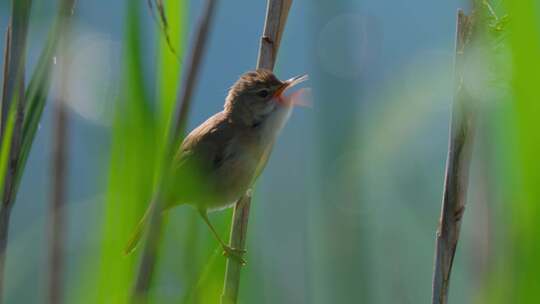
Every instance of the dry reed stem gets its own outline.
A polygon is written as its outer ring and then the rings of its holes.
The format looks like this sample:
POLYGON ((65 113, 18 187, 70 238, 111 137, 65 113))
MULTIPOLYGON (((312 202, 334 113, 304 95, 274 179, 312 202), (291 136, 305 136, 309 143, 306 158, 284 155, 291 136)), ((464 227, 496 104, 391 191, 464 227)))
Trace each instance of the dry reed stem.
POLYGON ((445 177, 444 189, 441 214, 438 230, 436 236, 436 244, 432 293, 432 304, 447 304, 450 276, 453 262, 458 241, 462 218, 465 209, 467 186, 468 188, 470 162, 475 125, 474 120, 473 101, 466 91, 464 84, 464 63, 473 33, 473 15, 467 16, 462 10, 458 10, 456 36, 455 73, 455 91, 452 116, 450 127, 450 135, 445 177))
MULTIPOLYGON (((261 38, 260 47, 258 57, 257 68, 263 68, 273 70, 276 60, 282 36, 290 8, 292 4, 292 0, 269 0, 268 3, 266 17, 263 34, 261 38)), ((232 248, 245 249, 245 242, 247 235, 247 229, 251 200, 251 195, 249 190, 237 203, 234 210, 230 237, 230 245, 232 248)), ((237 302, 240 279, 240 271, 242 266, 240 262, 234 259, 228 259, 226 265, 226 269, 223 292, 221 299, 221 304, 233 304, 237 302)))
MULTIPOLYGON (((233 248, 239 248, 244 249, 246 244, 247 232, 251 199, 251 195, 249 191, 236 203, 233 215, 233 219, 230 236, 230 246, 233 248)), ((221 302, 223 304, 233 304, 237 302, 239 288, 240 272, 242 265, 237 261, 229 258, 226 265, 225 280, 221 302)))
POLYGON ((63 302, 64 284, 63 285, 64 255, 64 251, 67 231, 65 210, 67 191, 66 178, 69 142, 68 139, 68 121, 66 104, 69 61, 67 54, 71 26, 70 21, 70 17, 74 11, 75 0, 63 0, 61 4, 59 16, 60 28, 61 33, 59 43, 60 54, 58 57, 58 65, 60 69, 59 90, 59 94, 53 105, 53 115, 54 119, 53 136, 53 145, 52 162, 53 166, 51 199, 49 209, 49 224, 50 252, 49 259, 50 263, 49 267, 49 289, 48 300, 50 304, 59 304, 63 302))
POLYGON ((64 247, 66 233, 65 216, 66 192, 67 151, 68 149, 67 131, 68 125, 66 108, 64 104, 64 99, 66 95, 66 91, 65 84, 66 80, 64 74, 67 70, 62 66, 65 65, 65 60, 59 58, 62 71, 60 83, 60 95, 54 103, 53 108, 54 114, 52 165, 53 163, 52 182, 52 190, 49 211, 49 237, 50 243, 49 264, 49 278, 48 282, 49 286, 49 303, 54 304, 62 302, 63 285, 64 247))

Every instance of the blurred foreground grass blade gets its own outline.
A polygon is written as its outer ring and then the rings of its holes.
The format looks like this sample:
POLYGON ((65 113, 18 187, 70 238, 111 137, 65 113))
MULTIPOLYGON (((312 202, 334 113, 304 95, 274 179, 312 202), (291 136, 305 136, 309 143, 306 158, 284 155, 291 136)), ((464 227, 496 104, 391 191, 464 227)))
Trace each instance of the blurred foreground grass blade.
POLYGON ((18 167, 18 174, 17 181, 20 182, 21 176, 23 171, 37 130, 39 125, 45 104, 47 100, 51 84, 51 72, 54 64, 53 60, 59 35, 58 30, 58 25, 49 33, 48 38, 26 91, 26 95, 25 118, 23 128, 23 140, 21 146, 21 160, 18 167))
POLYGON ((540 81, 540 33, 539 22, 540 18, 538 1, 530 0, 514 1, 506 0, 505 5, 508 10, 511 21, 509 25, 510 34, 509 38, 511 51, 513 85, 513 105, 515 113, 516 132, 515 137, 518 143, 517 149, 513 149, 515 162, 513 164, 517 169, 518 180, 516 189, 512 189, 514 197, 506 206, 510 209, 511 249, 508 265, 504 268, 503 279, 504 296, 492 300, 499 303, 538 303, 538 293, 540 266, 540 210, 539 206, 540 198, 540 133, 538 129, 538 119, 540 115, 540 92, 538 88, 540 81))
POLYGON ((137 274, 134 287, 132 291, 132 301, 144 303, 148 300, 148 292, 155 269, 162 225, 163 198, 170 189, 166 186, 174 172, 170 170, 173 159, 180 142, 182 142, 184 132, 191 106, 193 92, 197 82, 201 63, 206 50, 209 33, 213 19, 217 0, 206 0, 203 13, 199 20, 193 44, 188 55, 188 59, 186 63, 186 69, 175 106, 174 116, 167 133, 164 154, 165 167, 161 172, 151 205, 149 209, 147 230, 142 255, 137 274))
MULTIPOLYGON (((8 159, 10 154, 11 143, 13 132, 15 113, 11 108, 6 118, 6 126, 5 135, 2 137, 0 153, 0 172, 6 172, 9 163, 8 159)), ((5 179, 5 174, 0 174, 0 184, 3 184, 5 179)))
POLYGON ((0 166, 5 170, 0 173, 2 180, 0 215, 0 304, 3 298, 4 277, 10 215, 14 201, 16 190, 17 165, 19 161, 24 114, 25 62, 28 27, 32 0, 13 0, 12 5, 12 13, 6 41, 10 44, 6 45, 6 63, 3 87, 0 123, 2 139, 8 136, 9 140, 2 140, 4 153, 1 158, 4 163, 0 166))
MULTIPOLYGON (((14 186, 14 194, 17 192, 30 150, 32 146, 35 135, 39 125, 51 85, 51 72, 54 65, 54 58, 58 41, 62 27, 61 21, 59 16, 50 32, 35 69, 32 74, 29 85, 25 92, 25 101, 24 119, 22 131, 22 139, 18 165, 17 166, 16 175, 14 186)), ((63 11, 72 15, 75 1, 67 0, 61 1, 61 7, 66 7, 67 3, 72 3, 71 9, 63 11)), ((63 13, 61 8, 58 16, 63 13)), ((64 18, 69 17, 66 14, 64 18)))
MULTIPOLYGON (((164 8, 167 15, 168 33, 171 45, 177 53, 172 52, 166 37, 164 34, 159 33, 158 36, 159 59, 157 73, 158 84, 159 116, 159 125, 161 134, 166 134, 171 122, 180 81, 181 63, 177 55, 181 58, 184 50, 187 30, 187 0, 164 0, 164 8)), ((162 31, 159 27, 156 31, 162 31)))
MULTIPOLYGON (((170 6, 164 5, 164 0, 146 0, 147 4, 151 14, 159 30, 159 35, 163 36, 166 46, 171 54, 175 55, 175 57, 180 61, 180 57, 175 46, 179 43, 177 39, 173 42, 172 38, 171 40, 170 24, 167 11, 173 7, 173 10, 176 9, 172 6, 180 3, 178 2, 180 1, 166 2, 171 4, 170 6)), ((173 14, 178 16, 178 12, 182 15, 183 10, 179 10, 179 11, 173 11, 173 14)), ((177 32, 179 28, 179 24, 175 24, 177 25, 176 32, 177 32)))
MULTIPOLYGON (((178 56, 182 56, 185 47, 187 12, 187 1, 183 0, 165 0, 162 7, 162 11, 158 14, 163 17, 166 12, 167 18, 162 21, 157 20, 156 34, 158 44, 157 81, 156 86, 157 90, 156 94, 157 100, 157 130, 161 155, 165 154, 168 132, 172 120, 176 102, 176 96, 180 85, 181 62, 178 56), (158 26, 166 20, 167 27, 158 26)), ((158 171, 161 171, 163 163, 163 157, 158 162, 158 171)))
POLYGON ((22 84, 24 81, 25 62, 28 27, 31 8, 32 3, 31 0, 14 0, 12 3, 12 13, 10 23, 8 30, 11 32, 9 36, 8 54, 6 64, 4 68, 7 72, 4 76, 4 88, 2 104, 2 126, 4 126, 8 112, 14 98, 17 93, 17 87, 25 88, 22 84))
MULTIPOLYGON (((167 29, 157 28, 158 59, 156 80, 157 78, 158 122, 159 133, 163 139, 160 145, 161 149, 161 155, 165 154, 166 141, 171 123, 173 118, 177 94, 179 90, 185 48, 188 30, 188 10, 189 0, 163 0, 163 8, 166 15, 167 29)), ((183 252, 185 258, 178 262, 179 267, 174 267, 174 271, 178 276, 179 282, 191 278, 190 272, 193 276, 197 273, 193 271, 197 266, 197 262, 200 258, 198 249, 194 244, 197 240, 197 228, 200 218, 197 213, 185 212, 181 217, 180 222, 171 222, 170 229, 175 229, 167 237, 173 240, 170 245, 176 248, 191 248, 183 252), (185 229, 177 230, 184 223, 190 223, 185 229)), ((162 172, 162 163, 160 163, 158 171, 162 172)))
MULTIPOLYGON (((9 116, 6 122, 5 131, 2 141, 2 156, 1 156, 3 172, 8 171, 8 160, 11 167, 9 175, 2 174, 2 184, 7 186, 8 181, 3 178, 10 178, 9 187, 3 187, 4 201, 9 208, 2 208, 0 219, 0 276, 3 276, 3 271, 8 229, 9 211, 14 202, 26 162, 41 116, 50 86, 50 74, 53 63, 53 58, 61 25, 57 18, 42 52, 37 66, 31 77, 30 86, 24 91, 24 83, 20 84, 18 90, 24 93, 24 103, 21 96, 20 101, 11 103, 9 116), (16 154, 8 152, 13 150, 12 139, 15 132, 19 132, 16 154), (16 115, 13 104, 19 104, 19 111, 16 115), (17 115, 20 122, 19 131, 15 129, 17 120, 17 115), (8 154, 12 154, 11 158, 8 154)), ((31 1, 26 0, 22 1, 14 1, 14 12, 20 10, 21 14, 12 21, 19 26, 27 27, 28 21, 24 22, 15 19, 20 18, 29 18, 31 1)), ((20 60, 24 61, 25 52, 23 47, 18 53, 20 60)), ((24 76, 24 69, 20 69, 21 80, 24 76)), ((10 96, 5 91, 2 96, 10 96)), ((0 282, 0 289, 4 283, 0 282)), ((7 104, 3 102, 3 107, 7 104)))
POLYGON ((143 70, 140 40, 141 34, 139 3, 135 1, 128 1, 125 29, 125 37, 123 54, 124 64, 122 90, 120 100, 116 105, 114 118, 108 187, 104 211, 105 212, 102 231, 101 256, 100 272, 97 280, 98 296, 97 300, 87 302, 104 303, 128 303, 136 258, 123 255, 123 249, 144 208, 150 200, 152 192, 155 169, 157 140, 154 116, 147 98, 146 81, 143 75, 143 70))
MULTIPOLYGON (((5 254, 7 243, 9 220, 9 214, 15 200, 19 185, 26 162, 47 96, 50 85, 50 73, 52 65, 52 60, 58 36, 58 32, 61 27, 57 18, 36 69, 32 75, 30 85, 26 91, 24 84, 26 38, 31 5, 31 0, 13 1, 13 14, 10 28, 13 32, 8 40, 10 49, 5 65, 4 88, 2 106, 2 127, 3 135, 2 139, 1 174, 3 202, 0 217, 0 280, 0 288, 3 288, 3 273, 5 254)), ((59 15, 62 19, 62 8, 66 7, 64 2, 60 4, 61 9, 59 15)), ((73 7, 71 7, 63 12, 72 12, 73 7)))

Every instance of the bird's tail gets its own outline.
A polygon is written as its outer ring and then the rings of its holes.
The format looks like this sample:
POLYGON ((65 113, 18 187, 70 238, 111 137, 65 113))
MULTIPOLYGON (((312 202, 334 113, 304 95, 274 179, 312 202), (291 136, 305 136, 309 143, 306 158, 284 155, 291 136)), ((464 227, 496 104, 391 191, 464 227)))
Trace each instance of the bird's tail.
POLYGON ((128 255, 132 253, 136 248, 141 238, 145 228, 150 210, 152 208, 148 208, 147 210, 137 225, 129 240, 124 249, 124 255, 128 255))

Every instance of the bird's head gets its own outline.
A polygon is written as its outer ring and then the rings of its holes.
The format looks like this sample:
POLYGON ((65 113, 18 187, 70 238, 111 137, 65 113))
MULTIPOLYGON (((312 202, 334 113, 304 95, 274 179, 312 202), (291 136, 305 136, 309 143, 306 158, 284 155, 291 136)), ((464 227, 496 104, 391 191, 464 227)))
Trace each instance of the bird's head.
POLYGON ((286 90, 301 82, 307 80, 307 75, 296 77, 283 81, 279 80, 271 71, 264 69, 257 70, 248 72, 242 75, 231 88, 226 99, 225 106, 225 111, 231 114, 232 118, 240 122, 251 125, 261 122, 270 117, 277 112, 276 110, 289 108, 295 105, 294 99, 283 96, 286 90))

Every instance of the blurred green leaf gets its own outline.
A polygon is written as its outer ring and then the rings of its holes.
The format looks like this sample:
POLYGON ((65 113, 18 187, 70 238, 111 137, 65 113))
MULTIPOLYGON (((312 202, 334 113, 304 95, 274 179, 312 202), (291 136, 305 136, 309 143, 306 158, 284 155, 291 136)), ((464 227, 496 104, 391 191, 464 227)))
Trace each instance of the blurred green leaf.
POLYGON ((540 39, 538 7, 538 2, 530 0, 522 1, 508 1, 507 3, 512 22, 509 26, 511 32, 510 41, 512 50, 514 102, 517 126, 517 137, 519 144, 516 156, 518 160, 521 183, 520 188, 516 189, 516 201, 512 203, 513 208, 513 232, 515 251, 512 260, 514 268, 508 283, 512 286, 512 300, 518 303, 538 303, 537 287, 540 283, 538 276, 540 272, 540 226, 538 222, 540 211, 538 204, 540 200, 540 167, 538 159, 540 152, 540 134, 538 130, 538 117, 540 117, 540 108, 538 86, 540 82, 540 56, 540 39))
POLYGON ((516 176, 517 181, 506 181, 503 185, 510 194, 510 199, 505 202, 505 213, 510 228, 505 245, 506 249, 501 251, 495 266, 496 272, 484 297, 491 303, 534 303, 538 302, 537 287, 540 282, 537 275, 540 271, 540 226, 538 222, 540 211, 538 204, 540 197, 540 166, 538 160, 540 153, 540 134, 538 130, 538 118, 540 114, 540 107, 538 90, 540 63, 540 46, 539 9, 538 2, 530 0, 516 1, 504 1, 511 21, 503 27, 509 31, 508 40, 511 53, 511 69, 513 94, 510 107, 498 123, 504 125, 505 132, 501 132, 506 138, 506 144, 516 143, 509 151, 511 157, 508 166, 512 172, 504 175, 508 177, 516 176))
MULTIPOLYGON (((15 122, 15 110, 13 105, 17 105, 17 101, 14 101, 11 105, 9 112, 8 110, 7 120, 5 126, 5 130, 2 139, 0 150, 0 185, 3 185, 6 177, 10 154, 14 128, 15 122)), ((5 189, 0 189, 3 196, 5 189)))
POLYGON ((37 65, 25 94, 26 98, 25 112, 25 116, 23 124, 23 134, 19 161, 16 180, 15 191, 17 191, 26 163, 29 154, 37 131, 48 96, 51 84, 51 73, 53 66, 53 59, 57 44, 60 30, 58 20, 50 32, 44 48, 41 54, 37 65))
POLYGON ((136 254, 129 256, 123 256, 123 249, 137 223, 151 199, 157 154, 157 138, 154 115, 151 109, 146 88, 147 81, 144 77, 141 52, 141 32, 139 4, 130 0, 127 4, 127 11, 125 33, 123 86, 120 99, 116 105, 113 129, 108 192, 105 205, 102 235, 101 262, 98 284, 99 295, 94 303, 126 303, 133 283, 134 268, 137 261, 136 254))
MULTIPOLYGON (((166 130, 169 128, 172 117, 172 112, 176 103, 176 97, 178 92, 181 66, 181 60, 185 45, 187 29, 187 1, 183 0, 165 0, 164 5, 168 23, 168 33, 171 44, 176 54, 171 50, 164 33, 157 33, 158 38, 159 58, 157 76, 157 81, 159 106, 160 112, 159 111, 160 130, 166 130)), ((156 28, 157 31, 163 31, 159 28, 156 28)))
MULTIPOLYGON (((97 296, 83 298, 89 303, 128 303, 138 261, 139 250, 129 256, 123 256, 123 249, 137 223, 151 200, 156 175, 163 158, 163 149, 165 141, 165 133, 169 125, 176 98, 179 79, 180 63, 175 54, 171 52, 164 35, 157 33, 159 40, 159 55, 157 93, 158 100, 157 107, 153 107, 148 97, 147 87, 148 79, 144 78, 141 49, 141 36, 142 30, 140 8, 140 3, 128 2, 127 7, 124 50, 123 86, 120 100, 116 104, 113 129, 108 192, 105 204, 102 234, 100 271, 97 277, 90 277, 88 281, 95 280, 96 287, 90 282, 80 292, 88 295, 88 290, 95 289, 99 291, 97 296), (157 112, 152 109, 157 108, 157 112)), ((186 14, 185 1, 166 1, 165 5, 169 26, 171 41, 177 52, 183 50, 186 14)), ((156 31, 162 30, 157 26, 156 31)))

